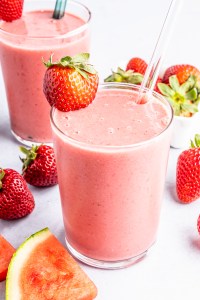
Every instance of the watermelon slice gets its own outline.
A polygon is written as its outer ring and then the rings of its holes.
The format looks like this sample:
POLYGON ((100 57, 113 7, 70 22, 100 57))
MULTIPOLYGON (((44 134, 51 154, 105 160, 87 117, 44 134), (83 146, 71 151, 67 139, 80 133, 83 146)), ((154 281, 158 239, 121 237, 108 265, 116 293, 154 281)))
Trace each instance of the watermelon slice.
POLYGON ((97 294, 97 289, 94 284, 84 272, 73 258, 51 232, 47 227, 29 237, 18 249, 15 253, 10 263, 6 280, 6 300, 44 300, 48 299, 55 300, 91 300, 95 298, 97 294))
POLYGON ((0 236, 0 281, 2 281, 6 279, 6 276, 9 264, 15 250, 13 246, 1 235, 0 236))

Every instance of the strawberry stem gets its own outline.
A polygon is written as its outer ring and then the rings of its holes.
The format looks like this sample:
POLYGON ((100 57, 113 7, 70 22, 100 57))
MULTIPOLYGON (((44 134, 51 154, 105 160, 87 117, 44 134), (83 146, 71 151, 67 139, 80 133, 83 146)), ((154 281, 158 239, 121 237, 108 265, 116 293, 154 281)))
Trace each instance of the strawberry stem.
POLYGON ((27 156, 25 158, 21 158, 20 156, 20 160, 21 160, 23 164, 22 168, 22 172, 24 172, 30 164, 30 163, 34 161, 37 156, 37 151, 39 147, 40 146, 32 145, 32 148, 30 150, 22 146, 19 147, 21 152, 27 156))

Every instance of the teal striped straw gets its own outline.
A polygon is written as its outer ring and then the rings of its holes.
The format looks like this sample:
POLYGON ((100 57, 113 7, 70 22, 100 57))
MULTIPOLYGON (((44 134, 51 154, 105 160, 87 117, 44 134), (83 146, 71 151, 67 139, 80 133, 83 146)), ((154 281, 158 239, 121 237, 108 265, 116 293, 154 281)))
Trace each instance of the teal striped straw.
POLYGON ((67 2, 67 0, 56 0, 56 2, 53 14, 53 18, 56 19, 61 19, 64 15, 67 2))

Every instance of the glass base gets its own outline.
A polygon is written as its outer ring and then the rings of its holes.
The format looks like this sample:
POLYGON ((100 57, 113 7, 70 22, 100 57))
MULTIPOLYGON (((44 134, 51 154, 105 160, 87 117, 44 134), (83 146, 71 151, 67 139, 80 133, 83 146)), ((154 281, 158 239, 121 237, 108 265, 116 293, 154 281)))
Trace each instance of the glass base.
POLYGON ((94 259, 88 257, 78 252, 68 243, 67 239, 65 239, 67 247, 72 256, 79 260, 80 261, 90 266, 102 269, 105 269, 112 270, 125 268, 138 262, 143 259, 146 255, 148 251, 148 250, 138 255, 128 259, 115 261, 106 261, 94 259))
POLYGON ((14 131, 11 130, 11 132, 15 139, 22 144, 28 146, 28 147, 32 147, 32 145, 36 145, 38 146, 42 144, 48 145, 52 147, 53 147, 53 142, 37 142, 29 140, 26 140, 17 135, 14 131))

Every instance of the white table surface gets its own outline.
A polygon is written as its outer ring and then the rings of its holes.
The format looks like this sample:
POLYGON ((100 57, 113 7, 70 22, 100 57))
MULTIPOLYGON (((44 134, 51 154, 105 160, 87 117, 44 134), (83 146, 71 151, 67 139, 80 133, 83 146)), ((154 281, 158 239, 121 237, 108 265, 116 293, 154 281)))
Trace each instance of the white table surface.
MULTIPOLYGON (((200 237, 197 232, 196 221, 200 212, 200 199, 189 205, 179 204, 176 199, 175 184, 176 161, 181 150, 171 149, 170 154, 159 229, 156 243, 144 260, 128 268, 114 271, 100 270, 80 264, 95 283, 98 288, 98 295, 97 300, 167 300, 188 299, 195 300, 200 298, 200 237)), ((92 61, 96 66, 102 79, 110 73, 111 68, 121 61, 137 55, 149 60, 151 54, 170 1, 166 0, 139 1, 129 0, 124 1, 114 0, 82 0, 81 2, 89 6, 93 14, 92 26, 93 30, 92 49, 91 48, 92 61)), ((41 189, 30 187, 36 202, 36 208, 29 216, 15 221, 8 221, 0 220, 0 232, 16 247, 33 233, 47 226, 64 245, 64 235, 58 187, 54 187, 41 189)), ((200 5, 199 0, 182 0, 183 4, 177 18, 176 23, 165 58, 165 64, 178 63, 191 63, 200 68, 200 44, 199 40, 200 20, 200 5)), ((4 168, 13 168, 21 173, 21 164, 19 157, 18 143, 13 138, 10 132, 8 115, 2 78, 0 79, 0 166, 4 168)), ((0 300, 4 299, 5 281, 0 286, 0 300)))

